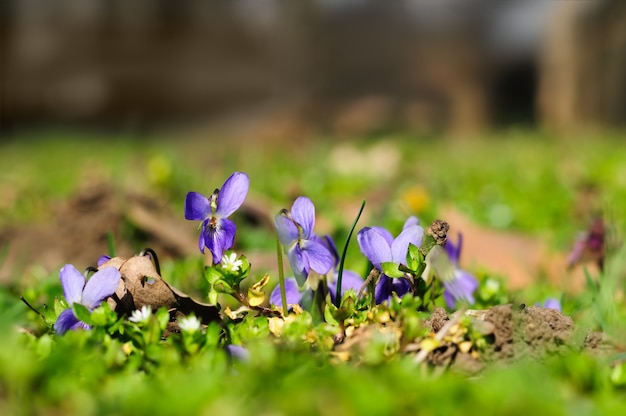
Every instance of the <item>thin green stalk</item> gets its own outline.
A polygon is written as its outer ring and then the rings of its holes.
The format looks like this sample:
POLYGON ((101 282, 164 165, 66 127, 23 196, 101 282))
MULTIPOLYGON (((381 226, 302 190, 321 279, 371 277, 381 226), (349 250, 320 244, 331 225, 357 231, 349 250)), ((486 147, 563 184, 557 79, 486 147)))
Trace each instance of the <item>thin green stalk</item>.
POLYGON ((277 235, 276 239, 277 245, 278 272, 279 276, 279 282, 281 297, 283 311, 283 315, 286 316, 288 315, 288 308, 286 296, 285 282, 283 266, 282 246, 280 240, 277 235))
POLYGON ((108 231, 106 234, 107 239, 108 249, 110 257, 115 257, 116 255, 115 245, 114 236, 112 231, 108 231))
POLYGON ((340 261, 338 272, 337 285, 337 290, 335 302, 336 306, 339 308, 341 304, 342 296, 342 278, 344 265, 348 247, 354 230, 359 219, 364 209, 366 202, 364 199, 358 213, 353 223, 345 243, 342 255, 340 261))

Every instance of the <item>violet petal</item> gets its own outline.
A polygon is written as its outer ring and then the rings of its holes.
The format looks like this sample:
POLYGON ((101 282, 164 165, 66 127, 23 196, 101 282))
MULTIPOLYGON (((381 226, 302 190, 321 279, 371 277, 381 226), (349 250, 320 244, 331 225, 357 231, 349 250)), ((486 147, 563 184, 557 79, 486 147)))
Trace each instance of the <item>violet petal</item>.
POLYGON ((473 294, 478 286, 478 282, 473 275, 460 269, 455 269, 455 277, 452 281, 444 282, 445 291, 449 293, 456 303, 460 300, 464 300, 471 304, 475 302, 473 294))
POLYGON ((286 253, 291 267, 297 281, 298 285, 302 286, 306 280, 308 276, 309 270, 309 265, 305 256, 302 249, 297 245, 296 245, 286 253))
POLYGON ((393 235, 386 229, 382 227, 378 226, 369 227, 374 230, 380 234, 385 240, 391 248, 392 242, 393 244, 394 239, 393 235))
POLYGON ((83 289, 85 286, 85 278, 72 264, 66 264, 60 271, 59 275, 63 290, 65 299, 70 306, 74 303, 81 303, 83 295, 83 289))
POLYGON ((549 298, 544 302, 543 307, 546 308, 555 309, 559 311, 559 313, 562 309, 561 304, 559 300, 554 298, 549 298))
POLYGON ((235 223, 228 219, 223 218, 218 220, 216 227, 212 227, 210 226, 206 227, 204 235, 205 244, 212 254, 213 258, 213 263, 216 264, 220 262, 222 257, 223 251, 230 249, 233 246, 236 229, 235 223))
POLYGON ((307 239, 311 237, 315 222, 315 209, 314 205, 310 199, 301 195, 294 202, 292 206, 291 213, 293 220, 302 227, 304 239, 307 239))
POLYGON ((186 197, 184 209, 185 215, 185 219, 190 220, 203 220, 207 218, 211 212, 210 202, 208 198, 200 193, 194 192, 188 192, 186 197))
POLYGON ((292 220, 282 215, 279 214, 275 216, 274 221, 278 236, 280 241, 284 246, 289 247, 299 236, 297 227, 292 220))
POLYGON ((393 242, 391 246, 392 260, 394 263, 406 265, 406 260, 408 249, 410 243, 419 246, 423 235, 423 228, 416 225, 406 227, 393 242))
POLYGON ((206 245, 205 242, 205 238, 204 238, 206 230, 207 221, 206 220, 202 222, 202 224, 198 243, 200 252, 204 255, 204 249, 206 245))
POLYGON ((98 306, 104 299, 112 295, 116 290, 119 284, 121 277, 119 270, 114 267, 104 267, 97 272, 88 280, 83 292, 82 304, 86 307, 91 310, 98 306))
MULTIPOLYGON (((353 290, 357 295, 364 283, 363 279, 356 273, 352 271, 348 270, 344 270, 342 276, 342 282, 341 295, 345 294, 349 290, 353 290)), ((337 273, 335 273, 335 277, 332 282, 328 282, 328 288, 331 295, 331 299, 335 302, 337 291, 337 273)))
POLYGON ((97 266, 99 267, 110 260, 111 260, 111 257, 107 255, 101 255, 97 261, 97 266))
POLYGON ((225 348, 230 357, 239 361, 246 362, 250 360, 250 355, 249 351, 242 346, 238 345, 230 344, 225 347, 225 348))
POLYGON ((333 265, 333 257, 328 248, 318 242, 311 240, 305 240, 302 242, 303 248, 303 253, 310 268, 319 274, 323 275, 329 272, 333 265))
POLYGON ((415 216, 409 216, 405 222, 403 226, 403 230, 411 226, 419 226, 419 219, 415 216))
POLYGON ((456 245, 449 240, 446 241, 445 248, 450 260, 452 264, 457 265, 459 261, 462 245, 462 234, 458 232, 458 241, 456 245))
POLYGON ((80 322, 75 316, 71 307, 66 309, 60 313, 54 325, 54 329, 57 334, 61 335, 73 328, 76 324, 80 322))
POLYGON ((235 172, 227 179, 218 193, 216 213, 223 217, 227 217, 229 216, 242 205, 247 195, 249 187, 249 179, 247 174, 240 172, 235 172))
POLYGON ((390 246, 384 237, 375 228, 365 227, 358 232, 357 236, 357 240, 361 251, 368 259, 372 263, 374 267, 380 270, 382 262, 392 261, 392 255, 390 246))
MULTIPOLYGON (((298 288, 297 282, 295 278, 285 278, 285 284, 286 300, 288 305, 299 304, 302 298, 302 295, 298 288)), ((269 300, 271 304, 277 307, 282 307, 282 302, 280 290, 280 284, 273 289, 269 300)))
POLYGON ((397 278, 390 278, 385 275, 381 275, 379 280, 375 289, 375 299, 377 304, 382 303, 391 299, 393 293, 395 292, 400 298, 410 291, 410 287, 409 283, 405 279, 397 278))

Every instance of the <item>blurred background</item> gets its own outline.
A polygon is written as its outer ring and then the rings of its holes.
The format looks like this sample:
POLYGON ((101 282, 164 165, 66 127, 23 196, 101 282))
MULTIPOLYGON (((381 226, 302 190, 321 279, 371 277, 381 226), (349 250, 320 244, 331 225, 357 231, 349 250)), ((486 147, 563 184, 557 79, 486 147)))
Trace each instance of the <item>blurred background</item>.
POLYGON ((206 128, 248 135, 253 139, 272 137, 296 138, 313 133, 329 133, 338 136, 356 136, 384 130, 399 130, 426 136, 442 134, 460 136, 475 134, 495 127, 526 126, 569 132, 582 128, 619 127, 626 123, 626 2, 619 0, 562 1, 556 0, 298 0, 3 0, 0 4, 1 137, 6 139, 26 130, 65 127, 128 132, 140 136, 165 128, 206 128))

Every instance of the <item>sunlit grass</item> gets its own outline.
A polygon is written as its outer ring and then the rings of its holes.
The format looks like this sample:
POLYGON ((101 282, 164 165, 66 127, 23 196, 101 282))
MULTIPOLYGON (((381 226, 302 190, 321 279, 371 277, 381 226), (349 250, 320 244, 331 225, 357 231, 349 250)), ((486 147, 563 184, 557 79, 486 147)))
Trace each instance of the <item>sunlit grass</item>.
MULTIPOLYGON (((234 170, 246 171, 251 179, 250 198, 266 207, 270 215, 291 203, 297 195, 306 195, 315 201, 320 226, 343 243, 362 200, 367 199, 366 222, 398 231, 407 215, 418 214, 424 223, 437 218, 440 208, 450 203, 484 226, 531 234, 563 249, 597 210, 605 210, 619 236, 623 236, 626 184, 626 147, 620 145, 620 137, 595 137, 591 140, 556 140, 531 132, 516 132, 469 142, 444 140, 424 142, 405 137, 342 143, 326 138, 303 146, 285 142, 270 149, 262 144, 210 140, 179 146, 173 139, 137 140, 73 137, 41 137, 33 141, 14 141, 0 148, 0 227, 46 221, 53 214, 52 207, 89 180, 107 180, 120 190, 137 189, 159 196, 181 214, 185 192, 192 190, 208 194, 234 170), (587 205, 580 206, 580 191, 589 188, 596 190, 587 205)), ((121 345, 97 343, 85 333, 70 333, 63 337, 24 335, 20 327, 39 335, 44 329, 37 316, 18 300, 15 292, 0 288, 0 331, 6 334, 0 342, 0 414, 62 413, 67 414, 149 413, 302 414, 429 414, 618 414, 624 411, 624 385, 610 380, 616 364, 615 355, 593 357, 578 351, 543 362, 522 362, 491 368, 476 377, 415 367, 408 357, 396 356, 380 364, 335 362, 308 349, 277 347, 267 338, 268 328, 257 329, 249 319, 233 336, 246 340, 253 359, 250 363, 230 363, 221 349, 187 359, 171 348, 163 350, 155 369, 142 373, 140 365, 128 365, 121 345)), ((564 299, 564 311, 574 317, 581 340, 590 331, 603 330, 623 347, 626 312, 623 294, 626 265, 623 250, 609 259, 604 276, 590 276, 599 281, 599 289, 564 299)), ((203 261, 200 257, 162 263, 163 276, 171 276, 171 283, 201 296, 208 290, 201 276, 203 261)), ((40 305, 61 295, 57 272, 41 272, 30 281, 41 283, 22 294, 40 305)), ((274 236, 256 228, 240 240, 242 250, 274 250, 274 236)), ((367 266, 354 243, 348 252, 346 266, 366 275, 367 266)), ((530 299, 551 295, 554 288, 540 283, 524 292, 530 299)))

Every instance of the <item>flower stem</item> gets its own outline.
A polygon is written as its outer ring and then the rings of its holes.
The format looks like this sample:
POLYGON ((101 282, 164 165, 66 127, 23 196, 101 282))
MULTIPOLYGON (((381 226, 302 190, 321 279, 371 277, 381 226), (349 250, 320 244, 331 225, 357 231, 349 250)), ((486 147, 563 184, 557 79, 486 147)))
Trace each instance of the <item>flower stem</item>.
POLYGON ((285 280, 284 275, 283 264, 282 247, 280 241, 277 235, 276 239, 277 245, 277 256, 278 266, 279 282, 281 298, 282 305, 283 311, 283 315, 286 316, 288 315, 288 308, 286 296, 285 280))
POLYGON ((364 199, 358 213, 353 223, 345 243, 340 262, 338 270, 337 287, 337 291, 335 301, 335 306, 340 307, 342 298, 342 278, 345 259, 347 252, 348 246, 354 230, 359 219, 362 213, 366 203, 364 199))

